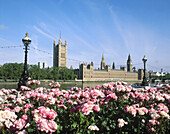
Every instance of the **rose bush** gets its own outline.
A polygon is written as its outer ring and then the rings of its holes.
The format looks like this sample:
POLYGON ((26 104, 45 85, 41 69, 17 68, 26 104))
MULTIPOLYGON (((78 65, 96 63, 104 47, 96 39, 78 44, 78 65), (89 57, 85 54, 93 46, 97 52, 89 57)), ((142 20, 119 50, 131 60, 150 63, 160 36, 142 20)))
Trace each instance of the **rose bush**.
POLYGON ((60 89, 60 84, 53 82, 49 83, 50 88, 47 89, 43 87, 36 88, 36 86, 41 82, 33 80, 27 83, 29 87, 21 86, 20 92, 14 89, 0 89, 0 133, 15 133, 19 134, 36 133, 107 133, 168 133, 170 124, 169 119, 170 119, 169 112, 169 105, 170 101, 169 86, 165 89, 149 88, 151 89, 136 89, 129 86, 124 82, 116 82, 106 83, 102 85, 98 85, 93 88, 86 88, 82 89, 77 87, 74 87, 69 90, 60 89))

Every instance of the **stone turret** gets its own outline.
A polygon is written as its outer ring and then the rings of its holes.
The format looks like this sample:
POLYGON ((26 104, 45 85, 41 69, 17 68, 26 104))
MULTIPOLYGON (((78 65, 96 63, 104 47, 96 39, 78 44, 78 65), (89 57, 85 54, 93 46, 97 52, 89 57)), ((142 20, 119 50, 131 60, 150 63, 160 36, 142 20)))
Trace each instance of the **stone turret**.
POLYGON ((54 40, 54 47, 56 44, 56 40, 54 40))
POLYGON ((58 44, 61 45, 62 43, 61 38, 59 38, 58 44))
POLYGON ((114 71, 115 67, 115 63, 113 62, 112 68, 114 71))
POLYGON ((73 70, 73 66, 71 64, 70 70, 73 70))
POLYGON ((104 57, 104 53, 102 56, 101 66, 101 70, 104 70, 106 65, 104 57))
POLYGON ((65 66, 67 66, 67 40, 65 40, 65 66))
POLYGON ((110 70, 110 65, 106 65, 105 69, 109 72, 110 70))

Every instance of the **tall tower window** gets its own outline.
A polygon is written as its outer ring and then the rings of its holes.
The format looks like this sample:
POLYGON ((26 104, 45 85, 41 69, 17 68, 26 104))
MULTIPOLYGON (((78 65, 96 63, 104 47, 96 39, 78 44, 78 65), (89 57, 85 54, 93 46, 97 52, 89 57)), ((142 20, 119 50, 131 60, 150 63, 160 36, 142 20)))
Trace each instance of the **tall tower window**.
POLYGON ((65 58, 65 53, 61 53, 61 58, 65 58))

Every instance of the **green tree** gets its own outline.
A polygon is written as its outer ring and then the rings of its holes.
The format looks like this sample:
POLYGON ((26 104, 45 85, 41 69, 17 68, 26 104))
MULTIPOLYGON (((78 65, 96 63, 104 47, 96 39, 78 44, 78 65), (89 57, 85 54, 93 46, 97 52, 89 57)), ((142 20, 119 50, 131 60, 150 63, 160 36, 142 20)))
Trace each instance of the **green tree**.
POLYGON ((48 69, 46 71, 47 75, 46 75, 45 79, 53 79, 53 68, 48 69))
MULTIPOLYGON (((56 81, 59 80, 72 80, 76 78, 77 78, 77 74, 76 76, 73 71, 65 67, 56 67, 48 69, 41 69, 36 65, 28 65, 28 69, 29 75, 32 79, 38 79, 36 80, 43 79, 51 79, 56 81)), ((7 63, 0 67, 0 78, 5 80, 9 79, 13 79, 18 80, 21 76, 22 72, 23 74, 23 69, 24 67, 22 63, 18 64, 19 63, 7 63)))
POLYGON ((54 67, 52 72, 53 74, 53 78, 55 81, 58 80, 72 80, 76 78, 77 78, 77 74, 76 76, 73 71, 65 67, 55 67, 55 69, 54 67))
POLYGON ((22 73, 23 69, 23 65, 21 62, 20 64, 16 63, 8 63, 4 64, 1 68, 1 78, 5 80, 9 79, 13 79, 18 80, 20 77, 22 73))
POLYGON ((59 68, 58 67, 54 67, 52 72, 51 72, 53 76, 54 81, 58 80, 59 78, 59 68))
POLYGON ((36 65, 30 65, 29 68, 28 73, 29 71, 29 77, 30 75, 31 79, 35 79, 39 80, 41 77, 41 69, 36 65))

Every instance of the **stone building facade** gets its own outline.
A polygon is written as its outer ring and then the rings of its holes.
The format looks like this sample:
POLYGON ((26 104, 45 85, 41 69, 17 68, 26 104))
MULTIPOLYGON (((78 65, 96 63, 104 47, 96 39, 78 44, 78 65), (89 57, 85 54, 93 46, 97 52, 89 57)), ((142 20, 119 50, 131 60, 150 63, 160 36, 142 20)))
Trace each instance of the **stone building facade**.
POLYGON ((67 67, 67 40, 65 40, 65 46, 62 42, 60 37, 57 45, 55 40, 54 39, 53 50, 53 67, 67 67))
POLYGON ((120 67, 120 69, 111 69, 109 65, 105 65, 104 54, 102 55, 101 68, 100 70, 94 69, 94 65, 92 61, 89 65, 83 63, 79 65, 79 69, 74 70, 75 74, 77 74, 79 79, 82 79, 84 81, 93 81, 110 80, 142 80, 143 74, 141 69, 140 68, 139 72, 132 72, 132 61, 130 55, 129 56, 127 62, 127 68, 125 67, 120 67))
MULTIPOLYGON (((84 81, 91 81, 110 80, 142 80, 143 76, 143 70, 141 69, 138 70, 138 72, 133 72, 132 69, 132 61, 130 55, 128 56, 127 63, 127 67, 120 67, 120 69, 115 69, 115 63, 113 62, 112 70, 111 68, 108 64, 107 66, 104 58, 104 54, 103 53, 102 57, 100 69, 94 69, 94 65, 92 61, 89 65, 83 63, 79 65, 79 69, 74 69, 74 73, 77 75, 78 75, 78 79, 82 79, 84 81)), ((53 67, 67 67, 67 40, 65 40, 65 44, 62 43, 61 39, 60 37, 57 45, 55 40, 54 39, 53 50, 53 67)), ((72 69, 73 71, 73 68, 71 68, 72 69)))
POLYGON ((46 62, 38 62, 38 67, 41 69, 47 69, 48 67, 46 62))

